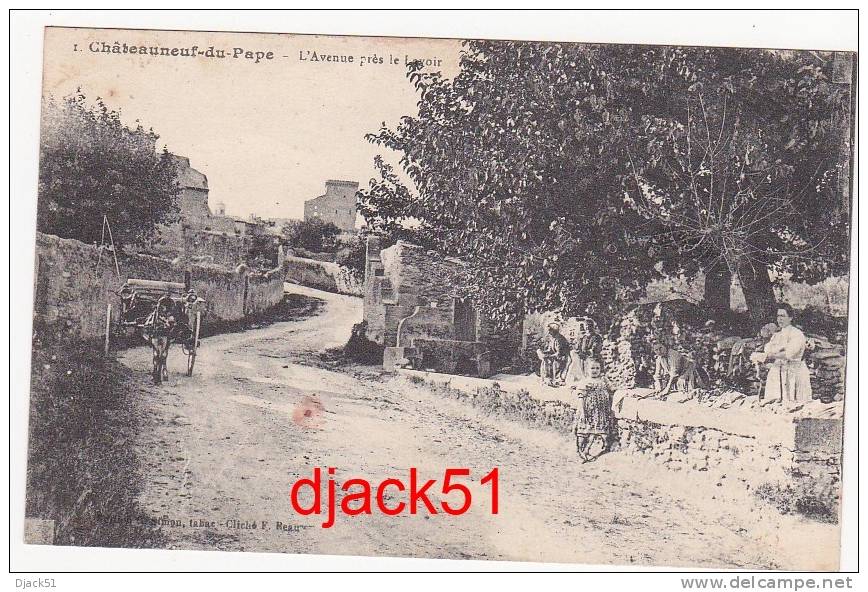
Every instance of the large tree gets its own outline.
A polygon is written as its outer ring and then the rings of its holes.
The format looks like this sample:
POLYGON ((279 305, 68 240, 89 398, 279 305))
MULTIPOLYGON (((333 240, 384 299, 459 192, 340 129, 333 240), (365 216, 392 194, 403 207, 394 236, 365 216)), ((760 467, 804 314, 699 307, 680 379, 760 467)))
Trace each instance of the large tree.
POLYGON ((644 69, 622 70, 623 86, 636 94, 629 100, 632 140, 624 145, 629 170, 624 176, 628 199, 647 221, 638 232, 648 236, 659 252, 668 273, 706 272, 707 299, 729 288, 729 277, 738 276, 751 314, 757 324, 770 320, 775 299, 769 272, 812 283, 848 270, 849 238, 849 206, 842 186, 849 182, 849 150, 847 129, 850 125, 849 84, 833 83, 834 56, 814 53, 714 48, 654 48, 645 50, 640 62, 653 65, 654 84, 650 84, 644 69))
POLYGON ((42 232, 80 240, 87 243, 100 243, 104 238, 104 216, 108 220, 116 247, 139 243, 152 236, 157 224, 171 220, 178 210, 176 200, 179 189, 176 167, 165 147, 160 154, 156 148, 157 134, 138 125, 134 129, 123 125, 118 112, 110 109, 99 98, 91 105, 80 91, 59 101, 49 97, 44 101, 42 110, 37 228, 42 232))
POLYGON ((568 312, 604 312, 628 303, 654 277, 706 271, 711 288, 727 286, 731 272, 739 275, 756 319, 764 318, 773 300, 768 270, 786 271, 810 282, 847 267, 847 207, 839 202, 834 179, 848 159, 841 128, 849 123, 846 95, 848 88, 830 83, 830 55, 749 50, 473 41, 466 44, 459 73, 452 81, 412 66, 409 75, 419 94, 419 116, 403 118, 395 130, 384 126, 368 140, 397 151, 409 185, 382 159, 375 160, 382 177, 361 193, 361 211, 372 226, 428 244, 468 260, 467 290, 491 313, 507 319, 529 309, 562 308, 568 312))
POLYGON ((619 162, 611 138, 598 132, 608 125, 608 114, 595 109, 600 92, 605 93, 605 72, 589 67, 594 49, 585 46, 471 42, 462 56, 460 72, 453 81, 411 66, 410 78, 419 93, 419 115, 403 118, 394 131, 384 126, 368 140, 398 152, 410 186, 382 159, 375 161, 381 174, 360 197, 360 210, 370 224, 464 259, 468 264, 464 284, 467 294, 493 318, 509 323, 528 311, 558 308, 566 312, 604 315, 633 300, 648 280, 658 275, 647 252, 629 230, 644 220, 620 197, 619 162))

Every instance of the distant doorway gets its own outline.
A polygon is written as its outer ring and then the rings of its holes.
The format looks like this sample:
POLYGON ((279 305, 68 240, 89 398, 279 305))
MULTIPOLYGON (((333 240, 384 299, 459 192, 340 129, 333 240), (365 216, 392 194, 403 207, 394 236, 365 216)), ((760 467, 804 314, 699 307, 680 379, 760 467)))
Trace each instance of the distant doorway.
POLYGON ((477 341, 476 333, 477 315, 474 307, 469 299, 464 299, 454 298, 453 303, 454 311, 453 316, 453 320, 455 331, 455 339, 458 341, 477 341))

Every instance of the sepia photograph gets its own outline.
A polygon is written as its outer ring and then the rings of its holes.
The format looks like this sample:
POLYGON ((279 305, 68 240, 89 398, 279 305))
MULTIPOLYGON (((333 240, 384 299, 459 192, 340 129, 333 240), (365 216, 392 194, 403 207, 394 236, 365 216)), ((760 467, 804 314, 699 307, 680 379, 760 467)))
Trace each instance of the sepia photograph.
POLYGON ((788 48, 330 35, 231 32, 48 26, 43 32, 37 193, 15 197, 36 202, 36 243, 15 246, 34 269, 23 538, 27 545, 527 562, 645 568, 834 571, 841 569, 843 480, 845 409, 857 393, 846 390, 858 54, 827 47, 788 48))

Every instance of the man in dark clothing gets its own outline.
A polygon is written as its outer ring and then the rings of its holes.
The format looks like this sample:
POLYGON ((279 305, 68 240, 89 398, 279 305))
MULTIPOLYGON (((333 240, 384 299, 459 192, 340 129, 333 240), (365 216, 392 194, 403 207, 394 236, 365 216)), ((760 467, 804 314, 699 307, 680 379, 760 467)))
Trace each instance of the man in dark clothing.
POLYGON ((560 333, 558 324, 553 323, 548 326, 546 338, 542 348, 538 349, 536 353, 541 362, 540 371, 541 382, 551 386, 563 385, 564 373, 568 366, 570 346, 568 340, 560 333))

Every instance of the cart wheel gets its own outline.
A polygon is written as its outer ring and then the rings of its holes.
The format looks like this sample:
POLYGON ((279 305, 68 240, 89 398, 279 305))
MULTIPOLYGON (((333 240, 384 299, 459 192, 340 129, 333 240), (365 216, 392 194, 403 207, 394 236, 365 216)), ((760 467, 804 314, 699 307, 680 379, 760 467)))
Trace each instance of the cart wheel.
POLYGON ((199 338, 201 317, 201 313, 197 311, 193 331, 193 340, 188 353, 187 376, 192 376, 195 361, 199 338))
POLYGON ((112 305, 110 302, 107 306, 106 315, 105 325, 104 346, 104 354, 108 355, 110 351, 111 332, 112 326, 111 321, 112 305))

